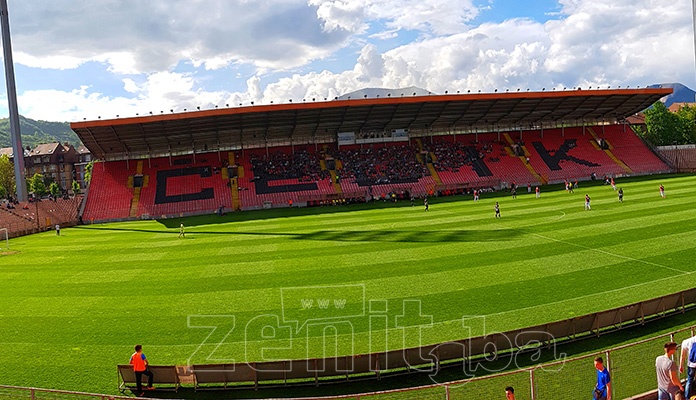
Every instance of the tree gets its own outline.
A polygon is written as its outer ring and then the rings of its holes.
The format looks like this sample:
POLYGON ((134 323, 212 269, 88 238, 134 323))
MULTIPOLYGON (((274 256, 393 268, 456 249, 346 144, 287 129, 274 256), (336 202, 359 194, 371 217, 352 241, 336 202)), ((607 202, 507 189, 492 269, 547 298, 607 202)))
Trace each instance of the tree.
POLYGON ((72 183, 72 190, 74 195, 77 196, 80 192, 81 188, 79 183, 77 180, 73 180, 72 183))
POLYGON ((696 106, 683 105, 676 113, 678 117, 682 119, 685 126, 685 130, 684 134, 686 143, 691 144, 696 144, 696 106))
POLYGON ((91 160, 85 167, 84 181, 87 185, 91 180, 91 177, 94 164, 94 160, 91 160))
POLYGON ((55 197, 56 195, 57 197, 59 193, 60 195, 60 188, 56 182, 51 182, 49 186, 48 185, 49 193, 55 197))
POLYGON ((644 138, 654 145, 657 146, 679 144, 687 144, 696 143, 696 121, 694 118, 696 111, 689 107, 683 107, 676 113, 670 112, 662 102, 656 102, 651 108, 645 111, 645 119, 647 131, 643 133, 644 138))
POLYGON ((40 197, 46 194, 46 186, 44 182, 44 175, 36 173, 29 179, 29 186, 31 191, 33 192, 35 196, 40 197))
POLYGON ((0 158, 0 187, 4 193, 1 197, 14 196, 16 191, 16 187, 14 177, 14 166, 7 155, 2 155, 0 158))

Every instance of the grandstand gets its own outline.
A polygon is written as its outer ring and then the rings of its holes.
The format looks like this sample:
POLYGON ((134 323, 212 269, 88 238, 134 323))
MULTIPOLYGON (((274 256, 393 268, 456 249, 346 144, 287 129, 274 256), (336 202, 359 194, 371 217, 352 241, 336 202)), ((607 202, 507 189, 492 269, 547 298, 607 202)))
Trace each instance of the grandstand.
POLYGON ((278 207, 313 205, 347 201, 361 202, 393 195, 404 198, 459 193, 476 188, 503 188, 512 185, 536 185, 601 176, 627 176, 667 172, 672 169, 628 128, 624 119, 671 92, 670 88, 428 96, 350 100, 219 109, 122 119, 78 122, 70 125, 94 155, 104 161, 95 166, 82 220, 99 221, 164 217, 278 207))

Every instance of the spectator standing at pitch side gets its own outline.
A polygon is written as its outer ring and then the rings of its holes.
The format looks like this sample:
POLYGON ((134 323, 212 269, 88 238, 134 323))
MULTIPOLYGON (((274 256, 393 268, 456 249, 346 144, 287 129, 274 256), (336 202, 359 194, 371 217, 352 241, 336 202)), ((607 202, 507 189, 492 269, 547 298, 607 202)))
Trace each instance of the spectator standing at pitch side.
POLYGON ((142 345, 135 345, 135 353, 133 353, 130 359, 129 364, 133 365, 134 372, 136 380, 136 386, 138 394, 138 397, 142 397, 144 394, 142 386, 142 376, 146 375, 148 378, 147 390, 154 390, 153 383, 153 374, 148 368, 149 363, 146 357, 142 352, 142 345))
POLYGON ((611 400, 611 380, 610 375, 608 371, 604 366, 602 357, 596 357, 594 360, 594 365, 597 371, 597 382, 593 394, 593 398, 596 400, 611 400))
POLYGON ((686 369, 687 374, 684 387, 685 396, 688 400, 692 394, 692 389, 696 372, 696 362, 692 361, 692 350, 696 351, 696 347, 693 346, 696 342, 696 336, 693 336, 684 340, 681 345, 681 352, 679 366, 680 373, 684 373, 684 365, 686 364, 687 368, 686 369))
POLYGON ((656 371, 658 387, 658 400, 675 400, 676 394, 684 389, 678 377, 677 366, 672 359, 673 355, 678 345, 674 342, 669 342, 664 345, 664 354, 656 358, 656 371))

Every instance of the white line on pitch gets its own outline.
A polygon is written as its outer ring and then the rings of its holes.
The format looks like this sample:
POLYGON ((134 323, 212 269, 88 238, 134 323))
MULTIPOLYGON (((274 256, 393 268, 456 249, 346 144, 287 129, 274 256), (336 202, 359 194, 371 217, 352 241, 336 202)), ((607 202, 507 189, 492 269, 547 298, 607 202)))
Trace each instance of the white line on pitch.
POLYGON ((603 250, 582 245, 549 237, 534 233, 530 233, 532 235, 549 240, 570 245, 597 252, 601 253, 615 257, 638 262, 653 266, 659 267, 671 270, 677 272, 681 274, 686 274, 691 272, 681 270, 667 266, 647 261, 625 256, 619 254, 613 253, 603 250))

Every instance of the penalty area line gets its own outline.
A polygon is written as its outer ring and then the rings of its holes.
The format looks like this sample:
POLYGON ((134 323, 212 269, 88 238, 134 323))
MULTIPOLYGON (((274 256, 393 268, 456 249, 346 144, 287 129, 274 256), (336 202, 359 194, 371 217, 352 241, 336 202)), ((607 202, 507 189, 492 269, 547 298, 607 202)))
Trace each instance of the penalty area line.
POLYGON ((535 233, 530 234, 544 239, 566 244, 607 255, 614 257, 631 261, 639 262, 644 264, 652 266, 670 270, 676 272, 680 274, 690 274, 691 272, 681 270, 660 264, 655 263, 626 256, 591 247, 569 242, 567 241, 556 239, 539 234, 535 233))

